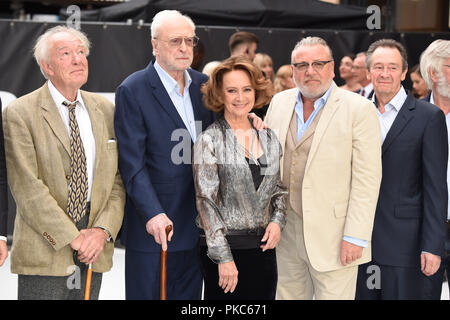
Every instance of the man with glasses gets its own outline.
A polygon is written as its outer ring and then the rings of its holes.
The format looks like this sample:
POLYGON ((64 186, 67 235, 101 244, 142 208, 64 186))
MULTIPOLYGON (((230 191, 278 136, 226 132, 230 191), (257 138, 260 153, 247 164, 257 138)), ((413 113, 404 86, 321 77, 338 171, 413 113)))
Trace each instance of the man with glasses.
POLYGON ((358 265, 370 260, 370 242, 373 220, 381 177, 381 145, 380 130, 374 106, 371 102, 354 93, 338 88, 334 82, 334 63, 331 50, 323 39, 316 37, 306 37, 296 45, 291 56, 293 75, 297 88, 284 91, 274 96, 266 117, 268 126, 276 132, 283 148, 281 171, 283 183, 289 188, 287 223, 277 249, 277 260, 279 273, 277 299, 354 299, 358 265))
POLYGON ((200 86, 207 80, 207 76, 189 68, 193 59, 193 48, 198 42, 195 32, 195 26, 191 19, 175 10, 164 10, 154 16, 151 26, 151 32, 154 60, 144 69, 131 74, 117 89, 116 96, 115 129, 117 134, 119 150, 119 167, 127 193, 124 222, 121 239, 126 248, 126 299, 160 299, 160 251, 168 249, 167 260, 167 299, 200 299, 202 280, 196 252, 198 237, 198 230, 195 224, 196 210, 190 151, 197 135, 215 120, 213 114, 204 107, 201 99, 200 86), (166 238, 165 227, 172 224, 173 229, 166 238))
POLYGON ((448 151, 446 122, 444 114, 438 107, 421 100, 417 100, 411 93, 407 94, 401 83, 405 78, 408 68, 406 51, 402 44, 392 39, 381 39, 371 44, 367 53, 367 64, 374 87, 375 94, 373 98, 379 118, 382 137, 382 163, 383 175, 375 217, 372 239, 372 261, 359 267, 357 290, 356 298, 370 300, 425 299, 430 277, 438 270, 444 250, 447 208, 447 171, 448 151))

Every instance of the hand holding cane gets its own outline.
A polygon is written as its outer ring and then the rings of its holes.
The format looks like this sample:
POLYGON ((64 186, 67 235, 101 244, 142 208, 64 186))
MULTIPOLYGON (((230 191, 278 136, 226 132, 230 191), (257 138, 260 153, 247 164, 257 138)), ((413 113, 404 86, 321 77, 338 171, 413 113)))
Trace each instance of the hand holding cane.
MULTIPOLYGON (((167 272, 166 274, 167 268, 167 250, 165 250, 161 249, 161 286, 160 299, 162 300, 166 300, 166 286, 167 272)), ((168 225, 165 229, 166 236, 166 240, 169 234, 172 230, 172 225, 168 225)))

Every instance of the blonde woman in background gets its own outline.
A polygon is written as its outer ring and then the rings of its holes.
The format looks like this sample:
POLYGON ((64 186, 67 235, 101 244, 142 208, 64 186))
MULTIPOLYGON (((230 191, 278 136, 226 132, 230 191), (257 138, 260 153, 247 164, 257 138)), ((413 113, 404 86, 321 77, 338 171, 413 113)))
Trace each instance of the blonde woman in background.
POLYGON ((253 61, 260 69, 263 73, 266 79, 268 79, 273 83, 275 77, 273 67, 273 63, 272 58, 268 55, 264 53, 257 53, 254 58, 253 61))
POLYGON ((274 87, 275 93, 277 93, 285 90, 290 89, 295 87, 295 84, 293 80, 293 73, 291 65, 282 65, 278 70, 275 77, 274 83, 274 87))

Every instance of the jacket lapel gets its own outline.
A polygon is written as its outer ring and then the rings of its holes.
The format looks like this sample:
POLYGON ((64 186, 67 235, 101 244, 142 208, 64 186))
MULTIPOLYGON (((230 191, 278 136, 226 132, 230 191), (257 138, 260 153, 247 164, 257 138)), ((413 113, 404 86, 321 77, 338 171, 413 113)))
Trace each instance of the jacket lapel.
POLYGON ((41 96, 40 105, 43 110, 43 116, 54 133, 55 135, 64 147, 70 157, 70 140, 69 135, 61 117, 59 111, 52 98, 50 93, 47 82, 42 88, 41 92, 41 96))
POLYGON ((408 96, 390 128, 382 145, 382 153, 384 153, 392 143, 398 135, 402 132, 404 128, 407 124, 414 116, 412 111, 415 109, 415 99, 412 94, 408 94, 408 96))
POLYGON ((178 128, 183 128, 187 129, 183 122, 174 105, 168 94, 153 65, 153 60, 147 68, 147 73, 150 84, 153 89, 153 94, 154 98, 158 101, 161 109, 165 111, 173 121, 177 129, 178 128))
POLYGON ((341 105, 339 96, 338 95, 338 89, 335 84, 326 103, 323 108, 321 116, 317 125, 314 132, 314 137, 311 146, 305 169, 305 174, 320 144, 322 138, 328 126, 336 111, 341 105))

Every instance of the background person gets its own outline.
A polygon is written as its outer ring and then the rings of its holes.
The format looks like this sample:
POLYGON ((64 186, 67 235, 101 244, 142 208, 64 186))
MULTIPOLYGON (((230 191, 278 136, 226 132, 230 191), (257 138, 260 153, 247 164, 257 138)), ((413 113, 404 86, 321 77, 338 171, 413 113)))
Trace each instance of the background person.
POLYGON ((412 84, 413 89, 412 92, 414 96, 418 99, 422 99, 426 97, 427 97, 430 92, 430 91, 427 87, 427 85, 424 80, 421 74, 420 67, 420 65, 416 65, 410 69, 410 77, 412 84))
POLYGON ((360 90, 361 86, 357 80, 356 81, 355 75, 352 71, 353 62, 356 56, 354 54, 350 53, 343 56, 340 62, 339 68, 340 78, 344 80, 345 84, 341 86, 340 87, 340 88, 354 92, 360 90))
POLYGON ((262 53, 257 53, 254 58, 253 61, 257 67, 259 67, 266 79, 268 79, 273 83, 275 76, 273 68, 273 63, 272 59, 268 54, 262 53))
POLYGON ((275 94, 282 91, 296 87, 293 79, 293 75, 292 66, 290 65, 282 65, 277 71, 274 82, 274 86, 275 94))
POLYGON ((243 55, 252 61, 254 59, 256 52, 259 40, 257 36, 253 33, 245 31, 240 31, 242 32, 237 32, 232 35, 229 39, 229 44, 230 56, 243 55))

